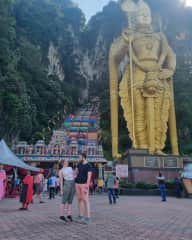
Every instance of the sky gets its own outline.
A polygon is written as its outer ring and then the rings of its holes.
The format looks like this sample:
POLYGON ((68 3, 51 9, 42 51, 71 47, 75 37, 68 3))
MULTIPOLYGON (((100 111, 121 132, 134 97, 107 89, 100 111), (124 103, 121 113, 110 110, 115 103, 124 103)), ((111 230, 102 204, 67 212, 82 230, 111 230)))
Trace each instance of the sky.
POLYGON ((186 6, 192 6, 192 0, 186 0, 186 6))
MULTIPOLYGON (((86 21, 89 21, 90 17, 96 14, 98 12, 103 10, 101 9, 111 1, 112 0, 73 0, 73 2, 77 3, 79 7, 79 9, 80 7, 86 16, 86 21)), ((118 0, 114 0, 112 1, 116 1, 118 0)))
MULTIPOLYGON (((110 2, 111 0, 73 0, 73 2, 77 3, 80 8, 81 8, 84 13, 86 17, 86 21, 89 21, 90 18, 98 12, 103 10, 101 9, 110 2)), ((192 0, 182 0, 180 1, 185 1, 187 7, 188 6, 192 6, 192 0)), ((113 0, 114 1, 119 1, 117 0, 113 0)))
POLYGON ((180 1, 185 3, 186 7, 192 7, 192 0, 180 0, 180 1))

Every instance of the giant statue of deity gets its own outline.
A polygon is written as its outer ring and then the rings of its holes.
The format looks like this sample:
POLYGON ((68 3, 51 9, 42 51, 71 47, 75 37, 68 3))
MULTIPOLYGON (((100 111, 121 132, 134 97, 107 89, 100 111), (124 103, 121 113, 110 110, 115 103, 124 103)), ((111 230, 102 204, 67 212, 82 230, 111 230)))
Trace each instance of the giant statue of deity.
POLYGON ((121 105, 123 109, 129 135, 132 141, 132 147, 138 149, 147 149, 150 154, 163 154, 163 150, 165 146, 168 126, 172 150, 172 154, 178 155, 178 149, 176 125, 174 101, 172 77, 175 71, 176 65, 176 57, 173 51, 169 45, 166 38, 162 32, 154 32, 151 23, 152 22, 150 9, 146 3, 141 0, 139 0, 137 4, 130 0, 122 0, 121 3, 122 10, 128 14, 129 26, 127 30, 123 32, 121 36, 113 42, 110 50, 109 63, 110 85, 111 117, 112 141, 112 149, 113 157, 117 158, 121 156, 118 151, 118 99, 120 95, 121 105), (119 77, 119 65, 125 58, 126 54, 129 60, 125 68, 120 84, 118 84, 119 77))

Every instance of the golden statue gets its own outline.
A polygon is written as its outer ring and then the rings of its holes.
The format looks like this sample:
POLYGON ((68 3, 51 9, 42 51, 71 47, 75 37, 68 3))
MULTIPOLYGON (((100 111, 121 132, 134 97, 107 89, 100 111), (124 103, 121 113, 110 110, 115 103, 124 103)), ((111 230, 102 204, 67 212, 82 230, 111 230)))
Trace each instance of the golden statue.
POLYGON ((136 4, 130 0, 121 1, 122 10, 128 13, 129 23, 129 28, 117 39, 113 43, 110 50, 109 63, 110 85, 111 117, 112 141, 112 153, 115 158, 121 157, 118 151, 118 98, 120 95, 121 105, 124 112, 124 116, 132 143, 132 147, 138 149, 147 149, 150 154, 163 154, 163 150, 165 146, 168 125, 169 125, 170 137, 173 155, 178 155, 178 149, 176 125, 174 101, 172 77, 175 71, 176 65, 176 57, 162 32, 154 32, 151 25, 151 14, 150 9, 146 3, 141 0, 136 4), (129 60, 124 72, 123 76, 118 86, 118 68, 120 63, 124 60, 127 54, 129 60))

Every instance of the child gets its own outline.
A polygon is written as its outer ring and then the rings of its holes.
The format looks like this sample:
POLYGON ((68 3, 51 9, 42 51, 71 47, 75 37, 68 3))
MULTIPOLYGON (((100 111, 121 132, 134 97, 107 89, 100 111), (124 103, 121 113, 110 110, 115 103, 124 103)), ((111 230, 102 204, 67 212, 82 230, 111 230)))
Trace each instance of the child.
POLYGON ((119 179, 117 176, 115 182, 114 187, 116 199, 120 198, 119 197, 119 179))
POLYGON ((49 193, 49 199, 55 198, 55 191, 57 184, 57 179, 54 174, 52 174, 48 181, 49 193))

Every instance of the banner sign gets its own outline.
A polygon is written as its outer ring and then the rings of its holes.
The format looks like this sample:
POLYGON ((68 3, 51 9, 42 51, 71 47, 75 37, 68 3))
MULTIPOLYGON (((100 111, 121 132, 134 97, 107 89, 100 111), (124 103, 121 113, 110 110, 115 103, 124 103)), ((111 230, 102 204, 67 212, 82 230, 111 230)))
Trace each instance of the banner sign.
MULTIPOLYGON (((69 160, 71 162, 78 162, 79 160, 79 155, 71 155, 59 156, 41 155, 17 155, 17 157, 24 161, 29 162, 39 162, 44 161, 57 162, 63 160, 69 160)), ((103 157, 99 156, 87 156, 87 160, 90 162, 103 162, 103 163, 107 162, 103 157)))

